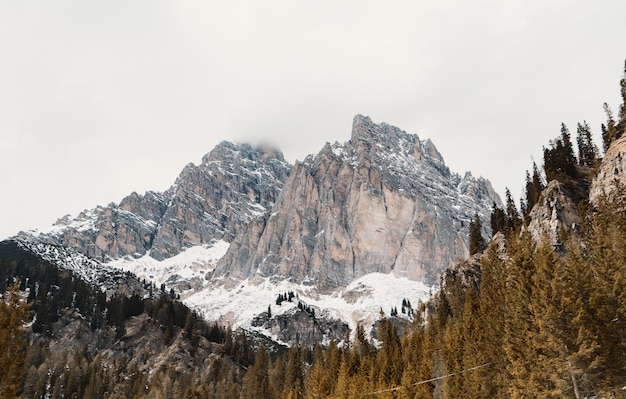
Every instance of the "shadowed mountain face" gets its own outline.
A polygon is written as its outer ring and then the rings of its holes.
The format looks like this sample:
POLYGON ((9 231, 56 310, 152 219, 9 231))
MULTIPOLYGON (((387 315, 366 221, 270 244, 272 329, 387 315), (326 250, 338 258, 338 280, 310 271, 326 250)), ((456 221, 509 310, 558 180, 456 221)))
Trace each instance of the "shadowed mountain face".
POLYGON ((265 213, 271 208, 289 174, 292 165, 285 162, 282 152, 268 147, 255 147, 222 142, 204 157, 200 165, 188 164, 170 188, 162 193, 148 192, 144 195, 133 193, 126 197, 118 204, 112 203, 105 207, 100 206, 92 210, 85 210, 76 217, 65 216, 47 231, 20 232, 19 238, 75 248, 86 255, 102 261, 120 258, 126 256, 139 257, 149 252, 152 257, 160 260, 171 257, 192 246, 206 244, 218 240, 230 242, 243 226, 256 217, 265 213))
MULTIPOLYGON (((215 271, 215 275, 240 280, 252 277, 286 278, 293 281, 330 289, 346 285, 355 279, 372 272, 391 273, 421 281, 434 282, 440 272, 451 265, 455 258, 468 256, 468 223, 477 212, 486 224, 493 202, 500 204, 500 199, 486 179, 473 177, 468 173, 463 177, 450 171, 431 140, 420 141, 418 137, 386 124, 375 124, 367 116, 355 116, 350 142, 343 144, 328 144, 316 155, 296 164, 271 213, 249 225, 246 231, 238 235, 215 271)), ((486 227, 483 235, 491 237, 486 227)))

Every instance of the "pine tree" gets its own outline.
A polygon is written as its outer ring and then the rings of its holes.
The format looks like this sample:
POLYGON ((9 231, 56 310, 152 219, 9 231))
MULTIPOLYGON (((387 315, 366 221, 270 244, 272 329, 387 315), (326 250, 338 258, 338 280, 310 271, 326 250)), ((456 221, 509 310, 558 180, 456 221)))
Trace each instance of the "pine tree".
POLYGON ((510 191, 507 187, 505 191, 506 201, 506 221, 507 227, 506 225, 508 231, 516 231, 521 225, 522 221, 510 191))
POLYGON ((469 228, 469 252, 470 256, 475 254, 481 251, 486 247, 486 243, 482 235, 482 224, 478 213, 475 212, 474 219, 470 221, 469 228))
POLYGON ((529 233, 525 232, 519 238, 511 236, 516 239, 510 242, 510 261, 507 268, 506 288, 505 301, 506 311, 504 342, 504 350, 507 356, 508 371, 511 378, 509 385, 509 394, 512 399, 537 397, 534 388, 529 383, 535 364, 532 339, 537 330, 533 320, 533 311, 531 299, 531 277, 534 272, 534 261, 533 257, 535 250, 534 245, 529 233))
POLYGON ((613 116, 613 114, 608 103, 604 103, 603 108, 607 117, 606 125, 602 123, 602 135, 604 152, 606 152, 614 140, 618 139, 617 135, 616 122, 613 116))
POLYGON ((508 231, 505 211, 501 208, 494 202, 492 208, 492 212, 490 216, 490 225, 492 232, 494 235, 498 232, 506 233, 508 231))
POLYGON ((15 281, 6 291, 0 299, 0 343, 0 398, 9 398, 16 397, 21 385, 22 379, 25 373, 26 340, 24 338, 24 325, 28 317, 28 307, 25 303, 20 294, 19 287, 19 281, 15 281))
POLYGON ((314 399, 325 398, 330 394, 331 388, 331 384, 328 373, 326 371, 326 367, 321 347, 320 347, 319 343, 315 345, 313 362, 308 374, 306 382, 306 399, 314 399))
POLYGON ((578 123, 577 128, 577 141, 579 157, 579 164, 584 166, 593 167, 595 164, 598 157, 598 150, 593 142, 591 130, 589 126, 585 120, 582 124, 578 123))
POLYGON ((626 355, 626 293, 626 218, 626 188, 618 182, 609 195, 600 197, 596 202, 596 210, 589 217, 584 230, 584 249, 581 253, 582 262, 587 271, 586 278, 589 282, 588 293, 584 295, 587 312, 579 314, 581 318, 593 315, 583 326, 575 318, 573 322, 582 327, 577 339, 578 351, 575 366, 580 367, 592 380, 593 385, 606 393, 613 392, 616 386, 625 382, 623 377, 624 359, 626 355))
POLYGON ((298 399, 303 397, 304 376, 303 375, 303 362, 300 350, 296 348, 291 348, 288 352, 287 357, 286 370, 284 378, 284 383, 283 398, 289 398, 298 399))
POLYGON ((528 171, 526 171, 525 191, 525 210, 523 213, 526 220, 534 206, 539 200, 541 193, 544 189, 545 185, 542 178, 537 166, 535 162, 533 162, 533 166, 532 177, 528 171))
POLYGON ((388 319, 386 318, 380 321, 379 330, 379 336, 383 342, 381 350, 378 352, 376 364, 380 366, 379 383, 379 388, 385 388, 394 387, 400 384, 402 375, 402 367, 401 344, 398 336, 396 326, 388 319))
POLYGON ((271 372, 270 383, 272 394, 274 399, 280 399, 282 395, 284 389, 285 369, 285 361, 284 356, 278 356, 274 362, 271 372))
POLYGON ((545 239, 540 244, 534 256, 534 265, 535 271, 531 277, 531 299, 533 322, 535 329, 532 339, 533 352, 535 356, 535 366, 531 371, 531 383, 538 397, 553 398, 559 398, 563 396, 565 390, 569 388, 567 382, 565 345, 561 339, 560 328, 558 321, 559 312, 557 306, 559 299, 553 283, 555 279, 555 267, 559 262, 553 249, 545 239))
POLYGON ((571 141, 571 136, 566 125, 562 123, 561 128, 561 135, 555 140, 550 142, 550 147, 543 150, 544 158, 544 171, 548 182, 552 180, 558 180, 564 183, 568 183, 570 178, 576 178, 576 167, 577 162, 571 141))
POLYGON ((624 62, 624 74, 622 75, 622 79, 619 80, 620 93, 622 97, 622 104, 619 110, 619 116, 620 122, 626 120, 626 59, 624 62))
POLYGON ((245 376, 242 389, 242 398, 247 399, 271 399, 268 370, 269 363, 266 354, 265 348, 262 344, 257 353, 254 363, 245 376))
POLYGON ((507 289, 506 283, 507 279, 507 269, 504 260, 500 258, 500 248, 498 242, 491 242, 487 248, 480 262, 481 266, 481 275, 479 304, 480 310, 478 323, 482 326, 487 326, 478 337, 477 350, 481 357, 477 359, 477 365, 490 364, 471 373, 472 383, 476 398, 507 398, 508 376, 507 371, 508 361, 504 351, 505 327, 505 321, 507 317, 507 310, 505 300, 507 289))

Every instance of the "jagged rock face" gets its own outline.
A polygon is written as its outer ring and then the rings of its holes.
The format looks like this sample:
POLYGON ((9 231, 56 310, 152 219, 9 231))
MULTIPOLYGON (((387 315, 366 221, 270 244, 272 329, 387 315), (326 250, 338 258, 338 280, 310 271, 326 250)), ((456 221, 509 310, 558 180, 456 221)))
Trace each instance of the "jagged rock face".
MULTIPOLYGON (((450 266, 455 258, 468 256, 468 225, 476 212, 486 221, 493 203, 500 204, 500 199, 486 179, 474 179, 468 172, 464 177, 451 173, 433 144, 387 124, 376 125, 367 117, 358 115, 354 120, 351 140, 344 144, 328 144, 315 156, 310 156, 294 166, 290 177, 269 216, 250 225, 246 232, 236 237, 227 253, 218 265, 215 275, 243 279, 254 276, 284 278, 329 289, 346 285, 354 279, 373 272, 393 273, 416 280, 434 282, 441 271, 450 266)), ((490 237, 490 231, 485 226, 483 235, 490 237)))
POLYGON ((285 161, 281 152, 269 147, 255 147, 222 142, 212 151, 203 157, 201 165, 187 164, 172 187, 163 193, 147 192, 144 196, 133 193, 122 200, 119 205, 112 203, 107 206, 84 211, 75 218, 68 216, 61 219, 47 232, 22 232, 18 235, 21 239, 32 240, 75 248, 88 256, 105 261, 126 256, 139 257, 150 251, 150 255, 159 260, 170 257, 191 246, 208 243, 217 240, 231 241, 243 225, 270 209, 288 177, 291 166, 285 161))
POLYGON ((589 195, 591 203, 595 202, 602 193, 609 194, 613 187, 613 185, 616 180, 622 183, 626 183, 626 134, 610 145, 593 179, 589 195))
POLYGON ((163 216, 162 221, 155 238, 151 254, 156 259, 163 259, 179 253, 181 249, 191 246, 210 242, 215 239, 221 239, 230 242, 243 226, 265 213, 271 208, 288 177, 291 166, 285 161, 281 152, 275 149, 267 147, 254 148, 249 145, 237 145, 227 142, 223 142, 212 151, 203 157, 202 164, 197 166, 190 164, 185 167, 170 191, 172 199, 163 216))
POLYGON ((540 198, 531 211, 529 215, 530 221, 528 229, 535 241, 539 243, 542 238, 547 239, 551 245, 557 246, 562 244, 560 233, 561 229, 568 232, 580 223, 580 218, 577 205, 571 198, 565 186, 557 180, 552 180, 542 193, 540 198))
POLYGON ((85 210, 73 219, 69 214, 59 219, 49 231, 43 232, 36 231, 20 232, 17 237, 26 240, 31 240, 78 249, 82 253, 92 258, 102 260, 122 257, 127 255, 138 256, 145 254, 150 248, 160 220, 167 207, 167 197, 162 193, 148 192, 143 196, 134 192, 122 200, 119 205, 112 203, 105 207, 99 206, 92 210, 85 210))
POLYGON ((344 340, 349 330, 348 325, 338 320, 322 317, 318 317, 313 313, 307 312, 303 310, 296 309, 292 312, 271 317, 267 313, 263 313, 257 316, 250 324, 254 327, 262 327, 281 342, 285 343, 292 347, 297 347, 303 344, 309 345, 313 343, 325 343, 333 339, 337 342, 344 340))

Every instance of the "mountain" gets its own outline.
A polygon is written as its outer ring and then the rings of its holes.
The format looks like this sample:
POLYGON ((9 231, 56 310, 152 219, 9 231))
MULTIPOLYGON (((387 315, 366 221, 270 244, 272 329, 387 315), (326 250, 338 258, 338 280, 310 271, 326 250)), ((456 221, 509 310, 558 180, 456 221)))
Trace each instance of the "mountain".
POLYGON ((459 258, 468 257, 468 228, 476 213, 483 221, 483 236, 492 237, 487 221, 493 205, 502 203, 487 179, 451 172, 433 143, 385 123, 375 124, 369 117, 357 115, 354 119, 351 137, 345 144, 327 144, 317 153, 291 167, 277 149, 222 142, 202 159, 201 165, 188 164, 167 192, 130 195, 117 204, 84 211, 76 218, 63 217, 51 229, 19 233, 19 240, 71 248, 98 261, 105 268, 117 268, 176 293, 182 301, 210 320, 261 334, 288 345, 343 339, 348 328, 354 332, 361 323, 370 332, 382 309, 390 313, 407 301, 417 304, 427 301, 438 282, 439 274, 459 258), (293 300, 279 301, 279 295, 293 293, 293 300))
MULTIPOLYGON (((351 139, 346 143, 326 144, 318 154, 296 163, 286 184, 270 214, 250 224, 244 233, 237 236, 215 270, 214 277, 238 280, 270 278, 274 280, 282 279, 330 290, 346 286, 351 282, 370 273, 384 273, 432 284, 436 282, 440 273, 456 259, 468 257, 468 230, 470 221, 476 213, 486 222, 494 203, 500 204, 500 199, 486 179, 473 177, 469 172, 462 176, 451 172, 433 143, 384 123, 375 125, 368 117, 357 115, 354 119, 351 139)), ((483 235, 491 237, 487 222, 483 224, 483 235)))
POLYGON ((58 220, 51 229, 20 232, 17 237, 27 241, 35 241, 74 248, 86 255, 104 262, 127 257, 138 258, 146 254, 157 260, 169 258, 193 246, 214 243, 221 240, 231 242, 239 230, 254 218, 267 212, 271 208, 287 177, 291 168, 279 150, 265 146, 253 147, 249 145, 222 142, 203 158, 200 165, 188 164, 182 171, 172 186, 163 193, 149 191, 143 195, 133 193, 126 197, 118 204, 112 203, 107 206, 81 212, 77 217, 66 216, 58 220))

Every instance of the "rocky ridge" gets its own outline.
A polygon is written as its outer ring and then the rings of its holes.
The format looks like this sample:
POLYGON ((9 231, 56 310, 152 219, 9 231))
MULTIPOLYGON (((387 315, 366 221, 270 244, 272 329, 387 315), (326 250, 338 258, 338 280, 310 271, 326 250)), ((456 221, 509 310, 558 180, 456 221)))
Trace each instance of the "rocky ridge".
MULTIPOLYGON (((215 276, 238 281, 249 278, 286 279, 331 290, 348 284, 359 277, 375 272, 388 273, 418 281, 435 282, 439 274, 457 258, 468 257, 468 223, 476 213, 486 221, 494 203, 500 204, 500 200, 488 181, 467 173, 463 176, 451 172, 431 140, 420 141, 419 137, 387 124, 374 124, 369 117, 358 115, 354 119, 351 140, 344 144, 326 144, 318 154, 296 163, 286 184, 270 214, 250 224, 245 232, 237 236, 215 270, 215 276)), ((483 223, 483 236, 491 237, 487 222, 483 223)))
POLYGON ((592 204, 602 193, 609 194, 613 187, 615 180, 623 184, 626 180, 626 134, 611 144, 607 150, 602 161, 597 169, 592 181, 589 198, 592 204))
POLYGON ((149 253, 152 258, 162 260, 173 256, 192 246, 207 244, 220 240, 230 242, 243 226, 270 209, 289 174, 291 165, 285 161, 282 152, 266 146, 253 147, 247 144, 237 144, 222 142, 203 158, 200 165, 188 164, 170 188, 162 193, 150 191, 142 195, 133 192, 119 203, 84 211, 74 218, 68 215, 60 219, 48 231, 36 231, 20 232, 18 238, 28 241, 34 241, 74 248, 86 255, 104 262, 125 257, 137 258, 149 253))

